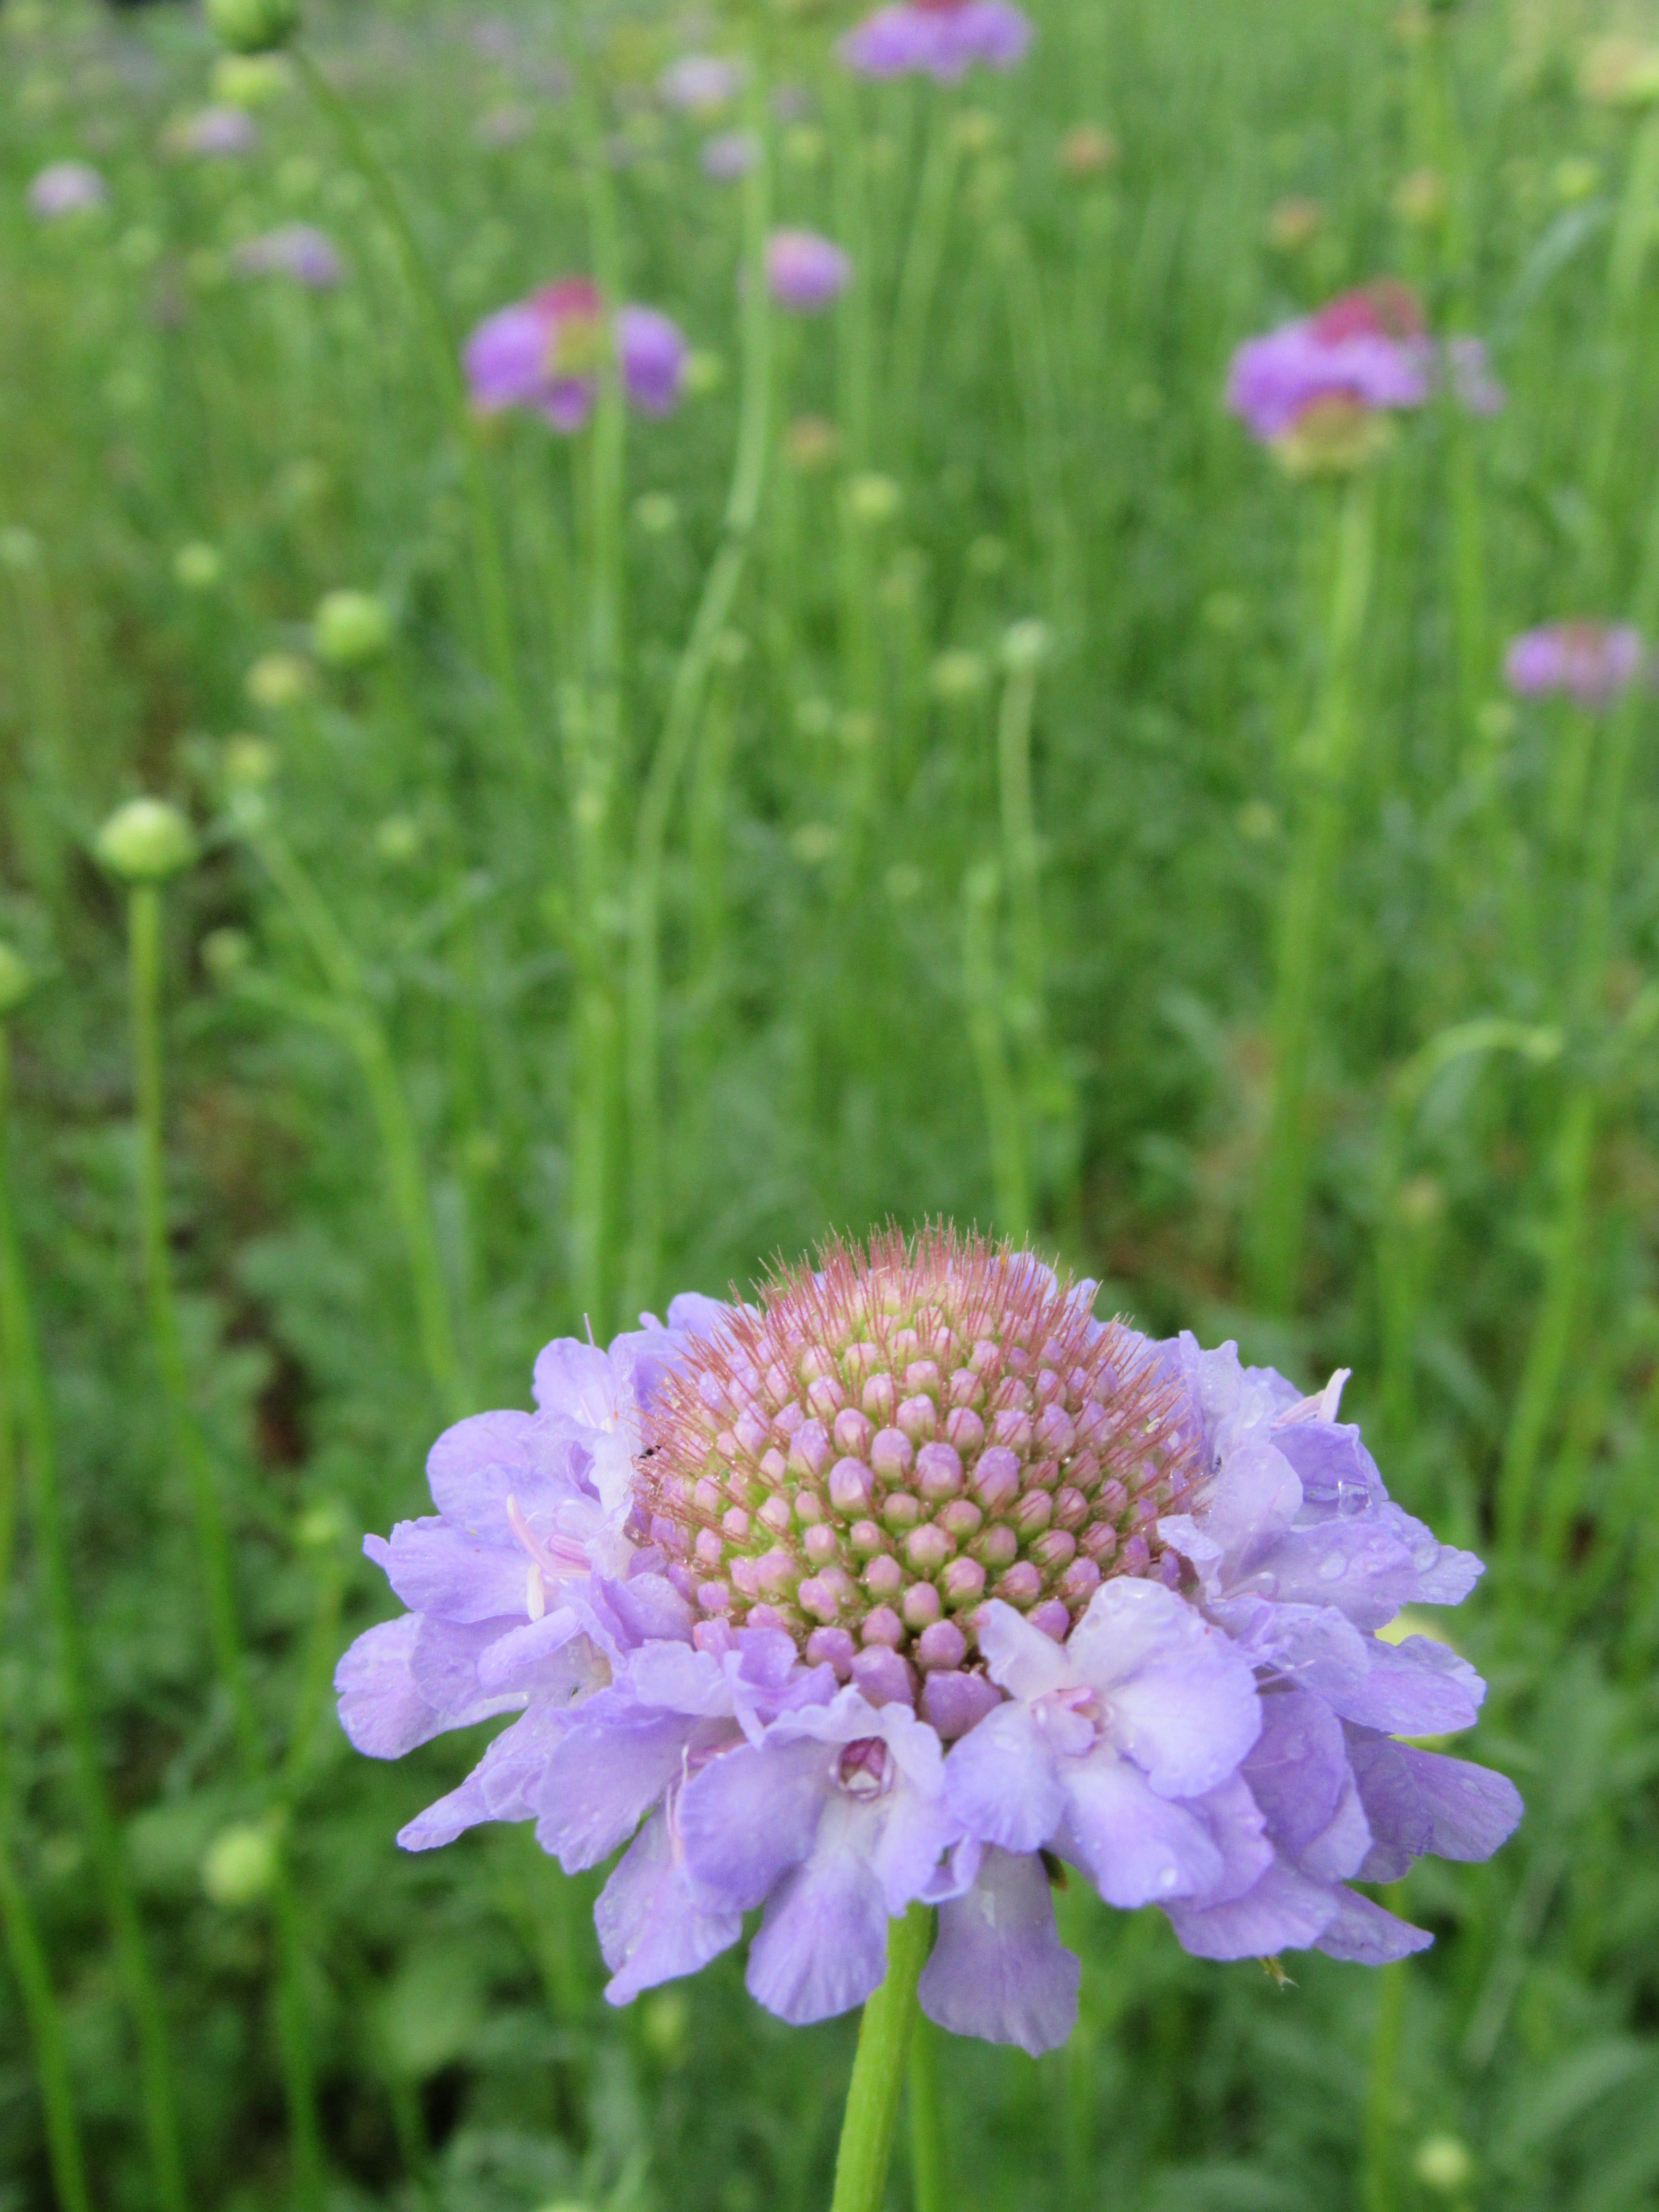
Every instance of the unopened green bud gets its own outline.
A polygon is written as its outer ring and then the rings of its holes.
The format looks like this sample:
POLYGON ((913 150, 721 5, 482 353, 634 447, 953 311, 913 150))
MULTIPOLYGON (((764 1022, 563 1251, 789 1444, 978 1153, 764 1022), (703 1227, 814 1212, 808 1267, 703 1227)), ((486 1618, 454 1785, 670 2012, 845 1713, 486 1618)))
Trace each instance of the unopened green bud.
POLYGON ((203 939, 199 950, 203 963, 214 981, 222 985, 230 983, 248 967, 252 946, 246 933, 234 927, 226 927, 214 930, 203 939))
POLYGON ((726 364, 720 355, 706 349, 694 349, 686 358, 683 376, 684 389, 689 398, 704 397, 720 388, 726 378, 726 364))
POLYGON ((245 684, 249 698, 257 705, 276 710, 286 709, 298 704, 311 690, 312 672, 307 663, 295 655, 279 653, 264 655, 249 668, 245 684))
POLYGON ((638 526, 647 536, 658 537, 667 535, 677 527, 679 519, 678 504, 671 494, 657 491, 642 494, 635 502, 634 517, 638 526))
POLYGON ((300 1518, 295 1528, 295 1539, 300 1547, 307 1550, 319 1552, 337 1547, 344 1541, 349 1532, 347 1517, 339 1505, 331 1501, 321 1501, 309 1506, 300 1518))
POLYGON ((930 672, 930 685, 935 696, 946 703, 958 703, 975 697, 985 690, 989 673, 983 656, 970 650, 957 648, 945 650, 936 657, 930 672))
POLYGON ((1428 2136, 1419 2145, 1413 2161, 1418 2178, 1426 2187, 1439 2194, 1453 2195, 1463 2191, 1473 2176, 1474 2162, 1468 2147, 1456 2136, 1444 2134, 1428 2136))
POLYGON ((275 777, 277 763, 276 750, 267 740, 252 733, 235 733, 225 741, 222 757, 224 781, 230 789, 258 788, 269 784, 275 777))
POLYGON ((160 882, 186 866, 195 859, 197 847, 195 835, 185 814, 167 801, 142 796, 125 804, 106 821, 94 843, 97 856, 112 872, 130 882, 160 882))
POLYGON ((299 0, 206 0, 206 13, 210 26, 222 45, 239 55, 258 55, 285 46, 300 25, 299 0))
POLYGON ((32 971, 19 952, 4 940, 0 940, 0 1019, 21 1006, 33 981, 32 971))
POLYGON ((897 513, 902 499, 901 488, 892 477, 876 472, 863 472, 853 477, 847 489, 848 512, 854 522, 866 527, 876 527, 890 520, 897 513))
POLYGON ((1006 631, 1002 641, 1001 653, 1004 666, 1010 674, 1026 673, 1035 671, 1049 654, 1053 641, 1052 633, 1048 624, 1033 617, 1014 623, 1006 631))
POLYGON ((226 53, 216 62, 211 78, 212 97, 217 105, 252 108, 270 103, 289 90, 294 82, 292 64, 281 53, 246 54, 226 53))
POLYGON ((384 818, 375 830, 375 848, 382 859, 393 865, 401 865, 412 860, 419 854, 424 838, 422 825, 416 818, 407 814, 398 814, 384 818))
POLYGON ((193 541, 180 547, 174 556, 173 570, 175 580, 184 589, 198 592, 210 590, 221 580, 223 565, 222 556, 213 545, 201 541, 193 541))
POLYGON ((374 594, 355 590, 339 590, 328 593, 319 605, 313 621, 313 645, 318 659, 328 666, 344 669, 363 665, 382 656, 392 639, 392 615, 383 601, 374 594))
POLYGON ((253 1904, 270 1891, 277 1871, 277 1844, 269 1827, 251 1824, 239 1824, 223 1829, 210 1844, 201 1864, 203 1886, 212 1902, 229 1910, 253 1904))

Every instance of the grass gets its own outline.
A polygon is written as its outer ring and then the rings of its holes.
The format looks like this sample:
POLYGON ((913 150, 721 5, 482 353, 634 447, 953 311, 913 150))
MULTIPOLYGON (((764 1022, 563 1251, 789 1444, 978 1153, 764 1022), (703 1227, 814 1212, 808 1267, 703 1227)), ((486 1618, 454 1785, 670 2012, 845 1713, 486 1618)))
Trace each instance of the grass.
POLYGON ((1413 12, 1352 0, 1042 0, 1030 63, 954 89, 853 86, 833 68, 827 13, 732 9, 716 40, 749 52, 765 167, 736 185, 702 174, 699 123, 664 112, 649 88, 690 39, 659 10, 612 9, 575 45, 562 12, 383 4, 313 11, 320 100, 295 80, 258 109, 258 151, 216 161, 157 150, 210 93, 213 54, 191 14, 9 0, 0 14, 0 929, 38 977, 9 1018, 0 1698, 0 2208, 392 2203, 413 2212, 789 2212, 823 2204, 854 2024, 787 2032, 748 2002, 733 1957, 617 2014, 603 2005, 587 1877, 568 1881, 514 1827, 410 1858, 391 1838, 477 1755, 451 1740, 383 1768, 349 1752, 326 1697, 336 1654, 387 1601, 355 1537, 416 1509, 425 1445, 455 1407, 521 1402, 539 1343, 690 1286, 719 1291, 826 1230, 939 1213, 1036 1236, 1148 1326, 1230 1335, 1315 1383, 1339 1363, 1396 1496, 1495 1563, 1453 1630, 1492 1686, 1471 1752, 1516 1776, 1528 1817, 1491 1866, 1419 1865, 1403 1889, 1434 1950, 1382 1975, 1299 1954, 1290 1976, 1186 1959, 1160 1918, 1060 1899, 1085 1978, 1073 2044, 1043 2060, 939 2039, 951 2201, 1006 2211, 1621 2211, 1659 2198, 1659 1833, 1656 1830, 1659 801, 1648 694, 1602 717, 1503 696, 1503 643, 1528 622, 1581 612, 1659 623, 1656 125, 1577 92, 1586 25, 1565 6, 1413 12), (1483 420, 1437 404, 1406 420, 1359 499, 1288 481, 1219 404, 1238 339, 1383 270, 1418 284, 1437 331, 1485 334, 1510 404, 1483 420), (493 307, 587 269, 678 319, 700 356, 692 397, 660 422, 607 409, 581 438, 459 412, 447 346, 493 307), (126 897, 90 854, 105 816, 142 789, 191 813, 203 854, 155 903, 158 1091, 129 1051, 126 897), (853 253, 857 281, 825 318, 771 317, 737 276, 771 220, 823 228, 853 253), (348 264, 332 291, 234 274, 238 244, 289 220, 325 228, 348 264), (382 596, 392 649, 357 669, 316 660, 312 610, 343 586, 382 596), (48 226, 26 212, 28 179, 68 155, 104 171, 106 208, 48 226), (1115 143, 1076 173, 1065 134, 1086 124, 1115 143), (216 1515, 228 1534, 228 1610, 214 1611, 216 1515))

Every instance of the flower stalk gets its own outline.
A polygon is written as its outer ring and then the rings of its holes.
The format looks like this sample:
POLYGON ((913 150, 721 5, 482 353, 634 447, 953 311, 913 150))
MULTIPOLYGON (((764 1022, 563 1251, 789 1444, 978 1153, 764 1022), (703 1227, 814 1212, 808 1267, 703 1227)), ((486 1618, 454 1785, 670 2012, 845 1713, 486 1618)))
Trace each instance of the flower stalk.
POLYGON ((933 1940, 933 1910, 918 1902, 889 1923, 887 1970, 883 1982, 865 2002, 839 2145, 831 2212, 880 2212, 899 2106, 918 2010, 917 1984, 933 1940))

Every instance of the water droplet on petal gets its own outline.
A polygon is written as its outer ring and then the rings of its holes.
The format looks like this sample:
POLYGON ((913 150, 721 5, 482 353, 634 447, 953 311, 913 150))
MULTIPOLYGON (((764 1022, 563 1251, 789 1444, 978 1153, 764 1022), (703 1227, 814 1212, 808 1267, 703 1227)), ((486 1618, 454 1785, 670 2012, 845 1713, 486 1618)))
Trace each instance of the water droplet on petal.
POLYGON ((1317 1570, 1318 1578, 1327 1581, 1334 1581, 1344 1576, 1348 1562, 1340 1552, 1331 1551, 1321 1561, 1317 1570))

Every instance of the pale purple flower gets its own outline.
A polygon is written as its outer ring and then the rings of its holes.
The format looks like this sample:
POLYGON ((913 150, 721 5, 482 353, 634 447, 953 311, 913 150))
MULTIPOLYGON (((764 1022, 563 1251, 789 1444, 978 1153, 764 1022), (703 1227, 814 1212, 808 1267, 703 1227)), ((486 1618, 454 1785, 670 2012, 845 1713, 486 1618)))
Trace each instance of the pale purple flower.
POLYGON ((246 110, 232 106, 216 106, 204 109, 185 119, 178 131, 176 141, 180 152, 205 158, 243 156, 255 151, 258 143, 258 131, 253 118, 246 110))
POLYGON ((787 228, 774 232, 767 240, 766 258, 768 284, 774 299, 785 307, 801 313, 817 313, 830 306, 843 290, 851 275, 851 262, 842 248, 826 237, 803 228, 787 228))
POLYGON ((732 101, 742 89, 745 76, 741 61, 726 57, 695 54, 679 58, 664 69, 658 81, 659 94, 666 106, 680 111, 705 115, 714 112, 732 101))
POLYGON ((923 2008, 944 2027, 1040 2051, 1065 2039, 1076 2014, 1079 1967, 1056 1936, 1048 1868, 1068 1860, 1115 1906, 1162 1905, 1189 1951, 1228 1959, 1313 1943, 1343 1959, 1395 1959, 1429 1940, 1347 1886, 1395 1879, 1419 1854, 1484 1857, 1513 1827, 1520 1802, 1504 1777, 1398 1740, 1467 1727, 1483 1689, 1468 1662, 1425 1637, 1378 1638, 1402 1604, 1456 1603, 1480 1571, 1390 1501, 1355 1429, 1337 1419, 1341 1376, 1315 1398, 1187 1337, 1161 1346, 1091 1315, 1092 1284, 1064 1285, 1030 1256, 932 1231, 912 1245, 893 1234, 776 1279, 755 1308, 685 1297, 608 1349, 561 1340, 537 1361, 534 1413, 485 1413, 447 1431, 428 1463, 436 1513, 367 1543, 411 1611, 359 1637, 337 1673, 342 1722, 360 1749, 391 1758, 446 1729, 514 1714, 466 1779, 401 1831, 406 1847, 431 1848, 486 1819, 533 1820, 538 1842, 574 1872, 626 1847, 595 1909, 613 2002, 692 1971, 741 1938, 744 1913, 763 1908, 747 1962, 750 1990, 781 2019, 805 2023, 860 2003, 882 1979, 889 1921, 918 1899, 939 1907, 939 1937, 920 1983, 923 2008))
POLYGON ((88 164, 76 161, 66 160, 55 162, 39 172, 29 185, 27 198, 31 211, 41 220, 55 220, 102 207, 108 197, 107 187, 100 173, 88 164))
POLYGON ((311 289, 329 289, 340 282, 344 272, 341 258, 331 240, 314 226, 298 222, 283 225, 241 244, 233 254, 233 267, 242 276, 280 275, 288 276, 311 289))
POLYGON ((1444 350, 1453 392, 1463 407, 1474 415, 1489 416, 1501 411, 1507 404, 1507 391, 1492 371, 1485 342, 1476 337, 1453 337, 1445 342, 1444 350))
POLYGON ((699 158, 704 173, 719 182, 735 181, 752 170, 760 158, 761 148, 754 135, 744 131, 720 133, 705 142, 699 158))
POLYGON ((1604 708, 1642 673, 1644 655, 1641 639, 1634 626, 1575 619, 1547 624, 1527 630, 1512 640, 1505 653, 1504 674, 1510 689, 1525 696, 1562 691, 1586 708, 1604 708))
MULTIPOLYGON (((464 350, 464 366, 473 404, 487 414, 514 405, 530 407, 562 432, 574 432, 586 424, 595 401, 607 334, 598 288, 586 278, 566 278, 492 314, 473 331, 464 350)), ((640 411, 655 416, 669 412, 678 400, 687 349, 678 326, 654 309, 627 305, 617 311, 611 327, 623 389, 640 411)))
POLYGON ((1293 433, 1310 410, 1323 403, 1346 404, 1363 412, 1421 405, 1429 394, 1434 358, 1414 301, 1403 285, 1387 281, 1342 295, 1313 316, 1298 319, 1240 344, 1232 359, 1226 389, 1227 405, 1263 441, 1276 442, 1293 433))
POLYGON ((920 71, 945 82, 958 80, 973 63, 982 63, 1006 70, 1022 60, 1033 36, 1030 19, 1008 0, 897 0, 897 4, 884 5, 851 30, 840 40, 837 51, 844 64, 862 74, 880 78, 920 71))

